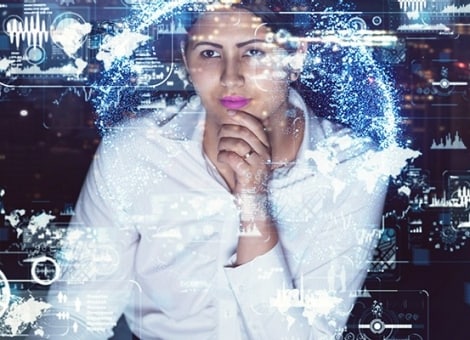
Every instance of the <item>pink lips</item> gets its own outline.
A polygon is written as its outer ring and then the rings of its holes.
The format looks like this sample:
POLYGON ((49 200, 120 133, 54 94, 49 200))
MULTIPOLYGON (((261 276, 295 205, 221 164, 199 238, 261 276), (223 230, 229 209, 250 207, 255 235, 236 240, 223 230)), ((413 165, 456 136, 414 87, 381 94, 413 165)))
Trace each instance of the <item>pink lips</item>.
POLYGON ((248 98, 240 96, 226 96, 221 99, 220 98, 220 103, 225 107, 229 109, 239 109, 247 105, 251 101, 248 98))

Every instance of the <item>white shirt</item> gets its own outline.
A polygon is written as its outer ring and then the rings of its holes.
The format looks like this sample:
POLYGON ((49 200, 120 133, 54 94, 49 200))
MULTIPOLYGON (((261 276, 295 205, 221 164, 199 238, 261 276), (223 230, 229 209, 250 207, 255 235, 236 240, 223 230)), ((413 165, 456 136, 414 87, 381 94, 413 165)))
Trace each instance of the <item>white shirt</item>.
POLYGON ((103 139, 84 184, 67 237, 67 244, 60 256, 62 276, 50 289, 49 301, 55 310, 69 313, 65 329, 57 320, 44 327, 51 337, 67 334, 82 339, 107 338, 117 319, 124 312, 133 333, 143 339, 257 339, 330 339, 345 326, 357 290, 361 288, 378 232, 389 174, 382 170, 404 160, 383 151, 375 151, 368 139, 353 137, 348 129, 342 129, 328 121, 314 117, 296 92, 291 91, 290 102, 305 112, 306 126, 303 142, 295 163, 276 170, 269 187, 272 216, 278 228, 280 241, 272 250, 248 263, 235 267, 231 266, 236 250, 239 226, 239 213, 227 186, 202 151, 202 132, 205 114, 197 98, 184 107, 176 117, 161 127, 153 116, 129 120, 103 139))

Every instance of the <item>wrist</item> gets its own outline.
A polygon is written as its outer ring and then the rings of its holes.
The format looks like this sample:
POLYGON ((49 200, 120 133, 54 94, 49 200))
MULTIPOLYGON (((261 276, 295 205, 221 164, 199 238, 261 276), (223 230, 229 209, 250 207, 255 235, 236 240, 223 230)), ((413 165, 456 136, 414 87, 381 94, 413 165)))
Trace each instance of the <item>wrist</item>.
POLYGON ((268 196, 266 192, 258 192, 254 189, 246 189, 236 194, 235 201, 239 210, 240 217, 240 221, 243 222, 254 223, 252 222, 266 220, 270 218, 270 206, 268 196))

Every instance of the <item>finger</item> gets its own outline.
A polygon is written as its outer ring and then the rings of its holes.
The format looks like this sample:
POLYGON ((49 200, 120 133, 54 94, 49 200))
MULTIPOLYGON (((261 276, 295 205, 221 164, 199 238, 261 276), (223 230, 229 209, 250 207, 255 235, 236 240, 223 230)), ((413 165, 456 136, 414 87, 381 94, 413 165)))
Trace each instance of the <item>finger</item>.
POLYGON ((230 150, 224 149, 219 151, 218 156, 218 161, 225 162, 228 160, 234 160, 229 162, 232 165, 241 161, 251 165, 260 164, 271 164, 267 159, 262 157, 253 150, 252 149, 243 154, 240 154, 230 150))
POLYGON ((228 113, 232 120, 237 124, 234 125, 239 125, 244 127, 251 131, 266 147, 269 147, 269 141, 264 126, 261 121, 261 120, 254 116, 248 113, 243 111, 239 111, 229 110, 228 113))
POLYGON ((254 148, 244 140, 233 138, 223 138, 219 140, 218 149, 218 153, 225 152, 230 152, 235 154, 244 161, 251 164, 270 164, 270 160, 271 158, 269 150, 260 143, 258 144, 263 146, 259 148, 261 149, 254 148))
POLYGON ((243 159, 247 154, 255 153, 256 151, 247 141, 239 138, 223 137, 219 139, 218 148, 219 153, 222 152, 230 152, 234 153, 243 159))
POLYGON ((232 168, 236 175, 236 182, 242 185, 251 187, 259 185, 256 181, 252 173, 260 171, 252 168, 252 165, 247 162, 250 158, 255 157, 256 154, 254 152, 246 161, 241 157, 237 153, 229 151, 222 151, 218 153, 217 160, 228 165, 232 168))
POLYGON ((269 177, 270 168, 263 165, 255 165, 247 163, 259 155, 253 153, 248 159, 244 160, 237 154, 232 152, 224 151, 218 154, 218 161, 229 165, 233 170, 235 174, 236 192, 239 192, 244 189, 254 189, 258 192, 262 191, 266 188, 266 184, 269 177))
POLYGON ((245 127, 238 125, 224 124, 219 131, 219 146, 218 144, 219 151, 224 150, 230 150, 235 152, 242 156, 251 150, 254 150, 257 154, 270 158, 270 148, 262 142, 252 131, 245 127))

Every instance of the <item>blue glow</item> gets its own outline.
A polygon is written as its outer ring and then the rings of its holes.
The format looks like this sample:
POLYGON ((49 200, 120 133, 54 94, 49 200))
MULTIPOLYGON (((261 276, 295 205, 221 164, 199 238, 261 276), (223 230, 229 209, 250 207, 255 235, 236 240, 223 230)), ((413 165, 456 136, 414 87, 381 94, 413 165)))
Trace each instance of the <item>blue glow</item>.
MULTIPOLYGON (((335 8, 324 9, 324 15, 305 15, 297 16, 295 25, 301 27, 305 32, 304 40, 311 41, 301 78, 303 87, 307 90, 306 96, 308 102, 316 114, 330 118, 350 126, 359 135, 372 137, 381 148, 396 145, 399 132, 398 95, 386 66, 379 64, 375 58, 373 49, 365 44, 361 43, 361 27, 352 20, 346 11, 352 9, 341 3, 335 8), (299 18, 304 21, 303 25, 298 22, 299 18)), ((136 80, 138 70, 131 55, 127 56, 116 56, 112 61, 100 80, 93 84, 95 95, 94 102, 97 114, 97 125, 102 132, 125 116, 135 115, 135 108, 139 103, 136 80)), ((148 34, 149 28, 163 22, 172 16, 181 17, 185 13, 204 10, 206 4, 187 1, 141 1, 133 10, 131 14, 120 23, 119 29, 114 32, 115 36, 129 32, 140 32, 144 35, 148 34)), ((316 6, 312 2, 311 9, 316 6)))

